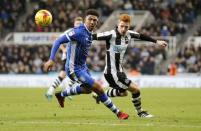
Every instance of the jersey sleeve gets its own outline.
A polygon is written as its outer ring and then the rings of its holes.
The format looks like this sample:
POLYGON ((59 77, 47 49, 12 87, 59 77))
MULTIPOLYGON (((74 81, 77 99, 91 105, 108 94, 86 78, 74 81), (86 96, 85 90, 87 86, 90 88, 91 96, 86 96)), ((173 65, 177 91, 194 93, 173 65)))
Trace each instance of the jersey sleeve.
POLYGON ((139 39, 140 38, 140 34, 137 32, 129 30, 129 32, 131 36, 131 38, 135 38, 139 39))
POLYGON ((79 39, 79 32, 77 30, 73 29, 69 30, 69 31, 65 33, 66 38, 70 41, 78 41, 79 39))
POLYGON ((93 40, 109 40, 111 38, 112 34, 110 31, 107 31, 105 32, 92 34, 92 36, 93 40))
POLYGON ((58 49, 59 48, 61 44, 66 43, 70 42, 69 41, 65 35, 60 36, 58 39, 57 38, 53 44, 51 51, 50 58, 48 59, 54 60, 56 54, 58 49))
POLYGON ((149 36, 142 34, 141 34, 137 32, 131 31, 129 29, 129 32, 131 36, 131 38, 134 38, 142 40, 151 42, 156 43, 157 40, 156 40, 153 38, 149 36))

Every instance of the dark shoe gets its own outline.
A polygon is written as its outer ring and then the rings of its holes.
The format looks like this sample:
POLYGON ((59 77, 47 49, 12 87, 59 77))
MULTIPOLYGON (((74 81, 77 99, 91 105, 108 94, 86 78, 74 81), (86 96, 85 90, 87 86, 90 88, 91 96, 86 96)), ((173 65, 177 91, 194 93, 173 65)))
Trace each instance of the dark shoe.
POLYGON ((57 92, 59 93, 55 93, 55 95, 61 107, 64 108, 65 97, 63 97, 61 96, 61 92, 57 92))
POLYGON ((138 116, 144 118, 150 118, 154 117, 154 116, 150 114, 146 111, 142 111, 138 113, 138 116))

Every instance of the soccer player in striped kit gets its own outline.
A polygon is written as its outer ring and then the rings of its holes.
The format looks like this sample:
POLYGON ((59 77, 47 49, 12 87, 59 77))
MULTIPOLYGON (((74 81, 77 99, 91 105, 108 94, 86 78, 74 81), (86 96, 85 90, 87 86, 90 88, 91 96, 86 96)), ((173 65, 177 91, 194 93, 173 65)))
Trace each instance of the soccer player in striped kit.
MULTIPOLYGON (((116 29, 109 31, 108 31, 101 33, 93 34, 93 40, 102 40, 106 41, 106 64, 105 68, 104 73, 105 78, 111 88, 105 92, 110 97, 123 96, 127 96, 127 89, 130 93, 131 91, 132 98, 132 102, 136 110, 139 117, 144 117, 149 118, 154 116, 150 114, 142 109, 141 104, 140 90, 137 84, 133 82, 129 79, 127 77, 123 70, 123 58, 127 48, 128 44, 130 44, 132 39, 138 39, 155 43, 160 46, 165 47, 168 45, 165 41, 156 40, 148 36, 129 30, 130 26, 131 20, 130 16, 127 14, 121 14, 119 18, 118 24, 116 29)), ((99 97, 94 94, 93 95, 93 96, 96 100, 98 104, 99 102, 99 97)))
POLYGON ((97 26, 99 15, 97 11, 95 10, 88 10, 86 13, 85 18, 85 22, 78 27, 73 29, 69 32, 64 35, 60 36, 54 43, 52 48, 49 60, 44 64, 44 69, 48 71, 54 64, 54 59, 57 51, 60 45, 64 43, 68 43, 69 42, 67 49, 67 58, 65 68, 66 73, 68 77, 72 80, 81 83, 78 86, 70 88, 66 88, 66 90, 61 92, 56 93, 55 95, 61 107, 64 107, 64 98, 68 96, 75 95, 84 94, 88 94, 92 92, 92 91, 96 93, 98 96, 101 102, 109 109, 120 119, 126 119, 130 116, 129 115, 121 111, 115 106, 111 100, 105 93, 102 86, 96 81, 92 78, 88 70, 88 68, 86 64, 86 60, 88 53, 90 47, 92 43, 92 32, 95 28, 97 26))

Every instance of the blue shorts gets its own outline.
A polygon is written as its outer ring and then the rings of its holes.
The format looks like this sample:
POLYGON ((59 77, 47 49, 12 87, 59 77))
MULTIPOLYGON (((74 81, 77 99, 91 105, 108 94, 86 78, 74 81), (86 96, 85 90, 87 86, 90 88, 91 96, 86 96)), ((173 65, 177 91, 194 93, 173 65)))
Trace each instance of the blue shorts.
POLYGON ((91 76, 88 70, 89 69, 81 69, 83 70, 76 71, 73 73, 69 74, 68 70, 67 73, 67 74, 70 79, 74 81, 79 83, 85 87, 91 88, 93 85, 95 81, 91 76))

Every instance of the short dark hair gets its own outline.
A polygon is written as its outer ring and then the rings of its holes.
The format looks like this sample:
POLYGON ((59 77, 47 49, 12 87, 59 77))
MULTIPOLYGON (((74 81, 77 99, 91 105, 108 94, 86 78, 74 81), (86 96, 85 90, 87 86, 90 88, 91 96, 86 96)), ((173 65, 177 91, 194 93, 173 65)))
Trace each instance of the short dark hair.
POLYGON ((89 15, 93 15, 99 17, 99 14, 97 10, 93 9, 88 9, 85 14, 85 17, 89 15))

